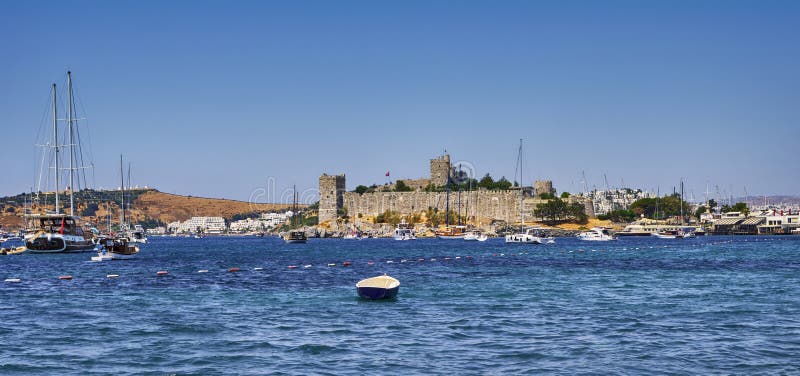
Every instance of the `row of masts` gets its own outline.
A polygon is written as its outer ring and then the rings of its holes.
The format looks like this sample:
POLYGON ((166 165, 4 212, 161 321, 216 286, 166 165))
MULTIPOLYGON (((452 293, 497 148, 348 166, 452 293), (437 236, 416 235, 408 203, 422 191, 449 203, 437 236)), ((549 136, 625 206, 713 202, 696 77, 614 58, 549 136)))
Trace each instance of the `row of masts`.
MULTIPOLYGON (((74 151, 74 113, 73 92, 72 87, 71 72, 67 71, 67 129, 68 142, 67 144, 69 152, 69 185, 70 191, 69 200, 70 204, 69 211, 69 216, 74 216, 74 177, 76 168, 74 165, 75 158, 74 151)), ((54 158, 55 204, 55 214, 60 214, 59 190, 60 184, 59 178, 60 174, 59 158, 60 148, 58 141, 57 85, 53 82, 52 87, 52 93, 53 101, 52 105, 53 119, 53 138, 54 158)))

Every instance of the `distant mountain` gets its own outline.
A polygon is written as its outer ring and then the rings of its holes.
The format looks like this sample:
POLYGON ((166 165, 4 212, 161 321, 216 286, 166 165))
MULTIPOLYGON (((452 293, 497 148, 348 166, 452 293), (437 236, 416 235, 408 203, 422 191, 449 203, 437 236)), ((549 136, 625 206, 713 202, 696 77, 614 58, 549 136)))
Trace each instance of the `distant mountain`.
MULTIPOLYGON (((219 216, 230 220, 234 217, 264 212, 285 210, 291 208, 290 204, 259 204, 233 200, 185 196, 165 193, 152 189, 136 189, 126 192, 126 208, 127 222, 143 224, 150 227, 175 221, 184 221, 194 216, 219 216)), ((110 191, 84 190, 75 193, 75 212, 87 223, 95 223, 103 227, 110 217, 113 223, 118 223, 121 211, 119 204, 120 200, 120 191, 110 191)), ((23 225, 23 217, 25 202, 31 198, 22 194, 0 198, 0 226, 5 229, 18 228, 23 225)), ((39 201, 34 200, 33 212, 40 213, 53 208, 55 198, 52 193, 39 194, 39 201)), ((59 196, 63 207, 68 207, 68 195, 62 192, 59 196)), ((297 205, 302 209, 306 205, 297 205)))

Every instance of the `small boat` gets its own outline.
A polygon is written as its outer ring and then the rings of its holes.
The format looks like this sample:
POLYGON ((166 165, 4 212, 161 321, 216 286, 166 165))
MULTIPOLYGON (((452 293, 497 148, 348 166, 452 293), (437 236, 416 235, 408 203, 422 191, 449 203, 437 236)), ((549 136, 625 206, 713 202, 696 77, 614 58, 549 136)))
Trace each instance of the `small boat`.
POLYGON ((578 233, 577 237, 581 240, 588 241, 607 241, 616 240, 617 238, 608 231, 608 229, 600 227, 593 227, 590 231, 578 233))
POLYGON ((130 231, 129 241, 135 243, 147 243, 147 237, 146 232, 143 228, 142 226, 137 224, 132 231, 130 231))
POLYGON ((654 232, 656 233, 652 233, 651 236, 661 239, 675 239, 679 237, 675 234, 673 234, 666 232, 654 232))
POLYGON ((397 226, 394 231, 393 236, 394 240, 415 240, 416 238, 413 228, 413 225, 407 223, 403 219, 397 226))
POLYGON ((388 276, 384 274, 385 275, 370 278, 359 281, 356 285, 358 295, 362 298, 370 300, 389 299, 396 297, 399 289, 400 283, 397 279, 388 276))
POLYGON ((478 241, 482 242, 487 240, 488 236, 485 234, 477 230, 473 230, 473 231, 466 233, 463 238, 466 241, 478 241))
POLYGON ((435 231, 435 234, 438 239, 464 239, 466 234, 465 235, 466 226, 449 226, 435 231))
POLYGON ((27 250, 28 249, 23 246, 19 247, 3 248, 0 248, 0 255, 14 255, 23 253, 27 251, 27 250))
POLYGON ((287 244, 302 244, 307 243, 307 237, 304 231, 298 230, 292 230, 285 234, 283 238, 287 244))

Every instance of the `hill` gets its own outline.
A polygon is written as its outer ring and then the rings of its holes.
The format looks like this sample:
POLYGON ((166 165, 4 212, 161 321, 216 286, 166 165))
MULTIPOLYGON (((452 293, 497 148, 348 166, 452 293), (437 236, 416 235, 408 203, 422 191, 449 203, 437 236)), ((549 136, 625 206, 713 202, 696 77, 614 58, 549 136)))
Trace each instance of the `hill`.
MULTIPOLYGON (((136 189, 126 192, 126 201, 131 200, 126 213, 129 222, 142 224, 148 227, 175 221, 184 221, 194 216, 220 216, 229 221, 237 217, 254 216, 258 213, 274 211, 283 211, 290 208, 291 204, 276 204, 254 203, 234 200, 185 196, 166 193, 153 189, 136 189)), ((76 213, 80 215, 84 222, 104 226, 110 216, 114 223, 118 223, 121 212, 119 204, 120 191, 83 190, 75 193, 76 213)), ((23 216, 26 199, 24 194, 0 198, 0 229, 16 229, 23 226, 23 216)), ((32 209, 33 213, 40 213, 53 208, 55 198, 53 193, 43 193, 33 200, 32 209)), ((68 206, 68 195, 62 192, 58 197, 64 207, 68 206)), ((306 205, 298 205, 300 209, 306 205)), ((29 203, 32 198, 27 197, 29 203)))

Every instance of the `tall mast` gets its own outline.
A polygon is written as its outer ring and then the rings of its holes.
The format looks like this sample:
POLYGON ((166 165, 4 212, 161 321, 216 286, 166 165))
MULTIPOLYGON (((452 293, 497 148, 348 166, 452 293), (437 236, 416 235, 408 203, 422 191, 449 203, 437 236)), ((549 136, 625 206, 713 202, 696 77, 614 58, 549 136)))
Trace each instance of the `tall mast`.
MULTIPOLYGON (((461 186, 459 183, 458 189, 458 193, 457 197, 458 205, 457 203, 458 208, 457 221, 458 225, 461 225, 461 186)), ((459 174, 458 178, 460 181, 461 173, 461 166, 459 163, 459 174)))
POLYGON ((449 205, 450 183, 451 178, 450 174, 450 170, 449 161, 448 163, 448 167, 446 185, 446 209, 445 213, 446 227, 449 227, 449 205))
POLYGON ((123 157, 124 156, 120 155, 120 162, 121 194, 121 219, 120 228, 122 228, 125 222, 125 188, 123 168, 123 157))
POLYGON ((523 170, 522 143, 522 139, 521 137, 518 155, 519 159, 520 177, 519 190, 520 188, 520 209, 521 227, 523 233, 524 231, 524 217, 523 188, 522 190, 523 184, 523 173, 522 168, 523 170))
POLYGON ((72 99, 72 89, 71 72, 67 71, 67 83, 68 101, 67 108, 68 136, 69 156, 70 160, 69 165, 69 176, 70 198, 70 216, 74 216, 74 198, 73 194, 74 190, 74 168, 73 164, 74 158, 73 133, 73 118, 72 110, 73 106, 72 99))
POLYGON ((684 192, 684 184, 682 179, 681 178, 680 185, 681 189, 680 194, 680 209, 681 221, 681 225, 685 224, 684 223, 683 200, 684 192))
POLYGON ((57 120, 57 96, 56 85, 54 82, 52 86, 53 104, 53 134, 55 167, 54 171, 55 183, 55 214, 60 214, 59 203, 59 154, 57 120))

